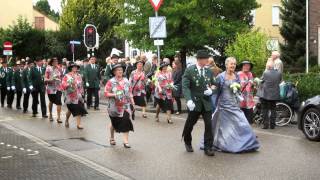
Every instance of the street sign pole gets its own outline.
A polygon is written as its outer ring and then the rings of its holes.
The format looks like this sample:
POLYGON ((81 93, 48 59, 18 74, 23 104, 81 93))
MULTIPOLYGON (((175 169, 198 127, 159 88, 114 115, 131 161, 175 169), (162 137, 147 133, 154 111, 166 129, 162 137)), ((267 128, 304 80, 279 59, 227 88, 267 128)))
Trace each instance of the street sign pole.
MULTIPOLYGON (((160 47, 161 46, 157 45, 157 50, 158 62, 158 66, 160 66, 160 47)), ((155 16, 158 17, 158 11, 155 11, 155 16)), ((157 40, 159 40, 158 38, 157 40)))

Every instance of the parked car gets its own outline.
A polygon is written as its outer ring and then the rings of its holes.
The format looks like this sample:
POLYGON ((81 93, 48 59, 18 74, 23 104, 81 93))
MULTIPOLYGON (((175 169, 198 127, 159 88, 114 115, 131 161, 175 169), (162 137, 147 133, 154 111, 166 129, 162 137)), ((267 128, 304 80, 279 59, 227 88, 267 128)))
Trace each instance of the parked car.
POLYGON ((299 112, 298 126, 309 140, 314 141, 320 141, 320 95, 319 95, 302 102, 299 112))

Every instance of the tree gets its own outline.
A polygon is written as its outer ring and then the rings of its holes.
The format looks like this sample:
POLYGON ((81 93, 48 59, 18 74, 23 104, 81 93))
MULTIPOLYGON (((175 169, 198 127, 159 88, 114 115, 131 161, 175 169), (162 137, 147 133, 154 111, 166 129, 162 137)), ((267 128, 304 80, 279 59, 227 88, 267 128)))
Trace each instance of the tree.
MULTIPOLYGON (((98 32, 100 36, 100 45, 97 55, 104 57, 108 56, 113 46, 122 49, 123 42, 119 40, 115 34, 114 26, 120 23, 119 14, 119 10, 115 0, 68 0, 66 1, 62 1, 62 6, 63 8, 59 23, 61 31, 70 32, 69 36, 67 40, 82 40, 83 30, 86 24, 94 24, 97 28, 98 32)), ((83 44, 79 49, 81 49, 80 55, 85 57, 86 53, 86 49, 83 44)))
MULTIPOLYGON (((237 32, 242 32, 250 28, 249 24, 252 18, 250 12, 258 7, 256 0, 177 0, 173 1, 164 1, 159 11, 159 16, 166 16, 167 22, 167 33, 168 37, 165 39, 164 54, 172 54, 179 50, 183 59, 188 54, 194 53, 197 50, 207 45, 219 51, 223 54, 225 48, 229 41, 233 40, 237 32)), ((122 38, 125 38, 132 42, 134 46, 141 49, 154 50, 153 41, 149 36, 148 22, 148 18, 154 15, 154 11, 148 1, 144 0, 118 0, 119 6, 125 4, 124 8, 121 12, 122 18, 127 20, 117 27, 117 31, 122 38)))
POLYGON ((250 60, 254 65, 254 72, 257 74, 261 74, 264 69, 265 69, 265 65, 266 61, 270 54, 267 49, 267 42, 268 38, 266 34, 262 33, 257 30, 253 31, 251 31, 239 34, 237 34, 236 39, 233 43, 229 44, 226 49, 226 53, 228 56, 232 56, 236 58, 239 62, 245 60, 250 60))
POLYGON ((59 13, 54 11, 55 10, 52 10, 48 1, 49 0, 41 0, 37 1, 37 2, 35 6, 37 10, 38 9, 41 12, 47 15, 57 21, 58 19, 59 21, 59 13))
POLYGON ((281 9, 281 14, 280 16, 282 20, 282 25, 280 29, 280 32, 286 43, 280 45, 282 60, 292 67, 297 66, 303 67, 305 61, 306 45, 305 47, 306 41, 306 12, 306 0, 281 0, 283 6, 281 9))

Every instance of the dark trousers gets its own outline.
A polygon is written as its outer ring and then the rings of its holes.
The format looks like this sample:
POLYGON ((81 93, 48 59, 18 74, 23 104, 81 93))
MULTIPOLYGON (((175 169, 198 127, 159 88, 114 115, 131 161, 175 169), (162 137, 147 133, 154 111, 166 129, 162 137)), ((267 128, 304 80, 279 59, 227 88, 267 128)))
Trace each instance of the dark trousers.
POLYGON ((263 120, 264 126, 268 128, 269 126, 274 128, 275 127, 276 113, 276 103, 277 101, 261 99, 262 111, 263 120), (269 117, 269 112, 271 112, 271 114, 269 117))
POLYGON ((20 108, 21 106, 20 105, 21 103, 22 91, 16 91, 16 108, 20 108))
POLYGON ((24 93, 23 104, 23 110, 26 111, 28 110, 29 102, 30 92, 28 89, 25 95, 24 93))
POLYGON ((181 101, 180 97, 175 97, 175 99, 177 106, 177 111, 180 112, 181 112, 181 101))
POLYGON ((247 121, 248 119, 249 124, 253 124, 253 108, 249 109, 245 108, 241 108, 241 109, 244 113, 246 117, 247 121))
POLYGON ((194 126, 197 122, 199 118, 200 114, 203 117, 205 126, 204 139, 204 146, 205 150, 207 149, 211 149, 213 145, 212 122, 211 124, 212 111, 205 111, 199 112, 193 111, 189 111, 188 114, 187 120, 186 120, 183 132, 183 135, 185 144, 190 145, 191 145, 192 140, 192 136, 191 134, 194 126))
POLYGON ((3 107, 5 99, 7 95, 7 87, 1 87, 1 104, 3 107))
POLYGON ((32 108, 33 114, 37 114, 38 112, 37 113, 37 109, 39 102, 39 96, 40 94, 40 98, 41 108, 42 116, 45 116, 47 114, 46 111, 47 110, 46 107, 45 95, 45 91, 38 91, 36 90, 32 92, 32 97, 33 99, 32 104, 32 108))
POLYGON ((10 106, 11 107, 13 103, 15 91, 11 90, 9 91, 7 91, 7 102, 8 106, 10 106))
POLYGON ((93 95, 95 97, 94 108, 100 107, 99 106, 99 89, 97 88, 88 88, 87 91, 87 107, 90 107, 92 103, 92 99, 93 95))

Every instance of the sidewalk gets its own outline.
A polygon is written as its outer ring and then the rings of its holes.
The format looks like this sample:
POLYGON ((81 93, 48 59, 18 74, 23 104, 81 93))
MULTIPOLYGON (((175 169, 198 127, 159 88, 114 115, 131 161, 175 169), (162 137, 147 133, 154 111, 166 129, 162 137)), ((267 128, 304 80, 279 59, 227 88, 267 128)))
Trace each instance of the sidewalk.
POLYGON ((0 172, 2 180, 36 179, 57 180, 79 180, 83 179, 88 180, 103 180, 112 179, 112 178, 90 167, 67 156, 63 155, 33 141, 26 137, 21 135, 6 127, 8 125, 0 125, 0 172))

